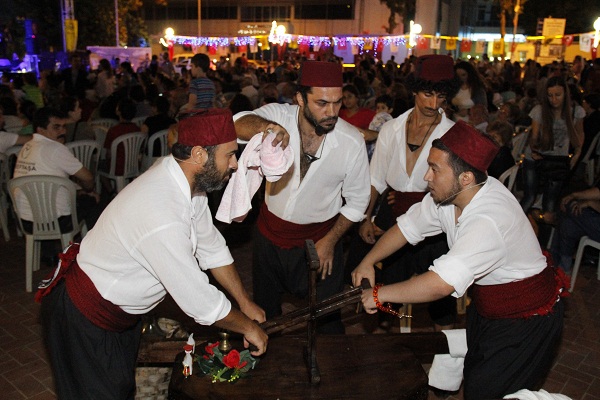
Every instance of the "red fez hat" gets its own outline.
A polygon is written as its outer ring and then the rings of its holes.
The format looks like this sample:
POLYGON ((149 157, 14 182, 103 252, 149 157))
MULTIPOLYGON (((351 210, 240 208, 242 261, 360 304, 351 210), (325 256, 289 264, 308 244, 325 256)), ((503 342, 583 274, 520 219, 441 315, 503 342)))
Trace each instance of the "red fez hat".
POLYGON ((489 138, 473 127, 463 121, 459 121, 454 125, 441 137, 441 141, 456 155, 461 159, 473 167, 480 171, 485 172, 499 151, 499 147, 489 138))
POLYGON ((438 82, 452 79, 455 75, 453 59, 449 56, 443 55, 433 55, 426 55, 418 57, 415 72, 415 78, 427 81, 438 82))
POLYGON ((192 114, 178 122, 178 137, 177 142, 187 146, 211 146, 231 142, 237 139, 232 113, 229 109, 221 109, 214 108, 198 112, 190 113, 192 114))
POLYGON ((300 72, 299 85, 313 87, 342 87, 343 85, 342 66, 338 63, 318 61, 306 61, 302 64, 300 72))

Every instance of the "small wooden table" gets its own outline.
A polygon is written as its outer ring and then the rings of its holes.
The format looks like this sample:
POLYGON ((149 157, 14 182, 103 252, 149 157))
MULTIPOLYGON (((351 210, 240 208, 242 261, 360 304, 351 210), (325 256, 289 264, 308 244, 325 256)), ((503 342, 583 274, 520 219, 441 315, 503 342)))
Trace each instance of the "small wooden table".
POLYGON ((359 399, 363 400, 400 399, 428 399, 428 378, 420 363, 430 361, 433 354, 447 351, 447 343, 437 335, 392 334, 388 335, 327 335, 317 336, 318 348, 317 358, 321 374, 321 383, 311 386, 304 356, 307 340, 305 336, 284 336, 272 338, 269 343, 268 350, 257 365, 247 376, 233 384, 225 383, 212 383, 210 377, 193 376, 185 378, 181 371, 182 352, 177 356, 169 388, 169 399, 178 400, 202 399, 223 400, 279 399, 284 400, 331 399, 359 399), (413 349, 423 349, 418 359, 413 349))

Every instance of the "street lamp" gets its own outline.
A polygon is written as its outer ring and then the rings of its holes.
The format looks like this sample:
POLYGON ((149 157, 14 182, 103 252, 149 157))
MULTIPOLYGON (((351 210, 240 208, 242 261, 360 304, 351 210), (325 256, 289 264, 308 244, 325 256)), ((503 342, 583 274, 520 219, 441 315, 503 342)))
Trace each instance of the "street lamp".
POLYGON ((593 26, 595 30, 595 36, 594 45, 597 49, 600 41, 600 17, 598 17, 595 21, 593 25, 593 26))
POLYGON ((420 34, 422 31, 422 27, 420 24, 416 24, 415 22, 411 20, 410 22, 409 39, 409 43, 410 47, 412 47, 416 46, 416 35, 420 34))

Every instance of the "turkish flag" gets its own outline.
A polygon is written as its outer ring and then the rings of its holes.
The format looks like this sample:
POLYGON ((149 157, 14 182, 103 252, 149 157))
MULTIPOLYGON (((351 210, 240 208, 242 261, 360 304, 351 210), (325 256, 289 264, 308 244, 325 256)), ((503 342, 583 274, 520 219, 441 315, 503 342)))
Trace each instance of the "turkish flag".
POLYGON ((346 40, 339 40, 337 46, 339 50, 346 50, 347 48, 347 44, 346 40))
POLYGON ((574 37, 573 35, 565 35, 564 37, 563 35, 562 42, 563 44, 568 47, 569 46, 572 44, 574 37))
POLYGON ((592 45, 591 50, 591 59, 594 60, 597 58, 597 47, 594 46, 596 45, 592 45))
POLYGON ((238 51, 239 53, 243 53, 247 52, 247 46, 245 45, 240 45, 242 46, 238 46, 238 51))
POLYGON ((422 49, 424 50, 429 48, 429 44, 427 39, 425 37, 419 36, 417 39, 417 44, 416 48, 418 49, 422 49))
POLYGON ((470 52, 472 47, 472 43, 470 39, 464 39, 461 41, 460 50, 462 52, 470 52))
POLYGON ((210 46, 208 47, 209 53, 209 55, 215 55, 217 52, 217 47, 215 46, 210 46))

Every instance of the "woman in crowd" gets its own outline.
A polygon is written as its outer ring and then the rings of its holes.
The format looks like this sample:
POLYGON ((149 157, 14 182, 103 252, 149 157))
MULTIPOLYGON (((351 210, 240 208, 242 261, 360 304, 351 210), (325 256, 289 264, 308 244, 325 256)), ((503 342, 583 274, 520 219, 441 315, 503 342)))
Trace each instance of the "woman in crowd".
POLYGON ((371 122, 376 113, 375 111, 365 108, 359 107, 359 100, 360 94, 356 86, 350 84, 343 87, 343 107, 339 113, 339 117, 358 128, 365 139, 365 141, 373 141, 377 139, 377 132, 368 129, 371 122))
POLYGON ((568 87, 564 79, 559 76, 554 76, 548 79, 544 92, 545 95, 541 104, 534 107, 530 114, 532 121, 530 138, 523 166, 524 176, 524 196, 521 201, 521 205, 525 212, 529 212, 539 191, 543 193, 543 203, 541 211, 537 210, 532 212, 532 217, 537 221, 542 221, 554 224, 556 207, 560 196, 563 185, 580 156, 583 142, 583 120, 585 113, 582 107, 576 105, 573 109, 568 87), (574 154, 569 156, 572 149, 574 154))
POLYGON ((487 102, 486 87, 484 82, 477 70, 468 62, 464 61, 461 61, 456 64, 454 68, 457 76, 460 80, 461 84, 459 91, 452 100, 452 104, 456 107, 459 108, 470 101, 474 104, 482 104, 487 107, 487 102))

